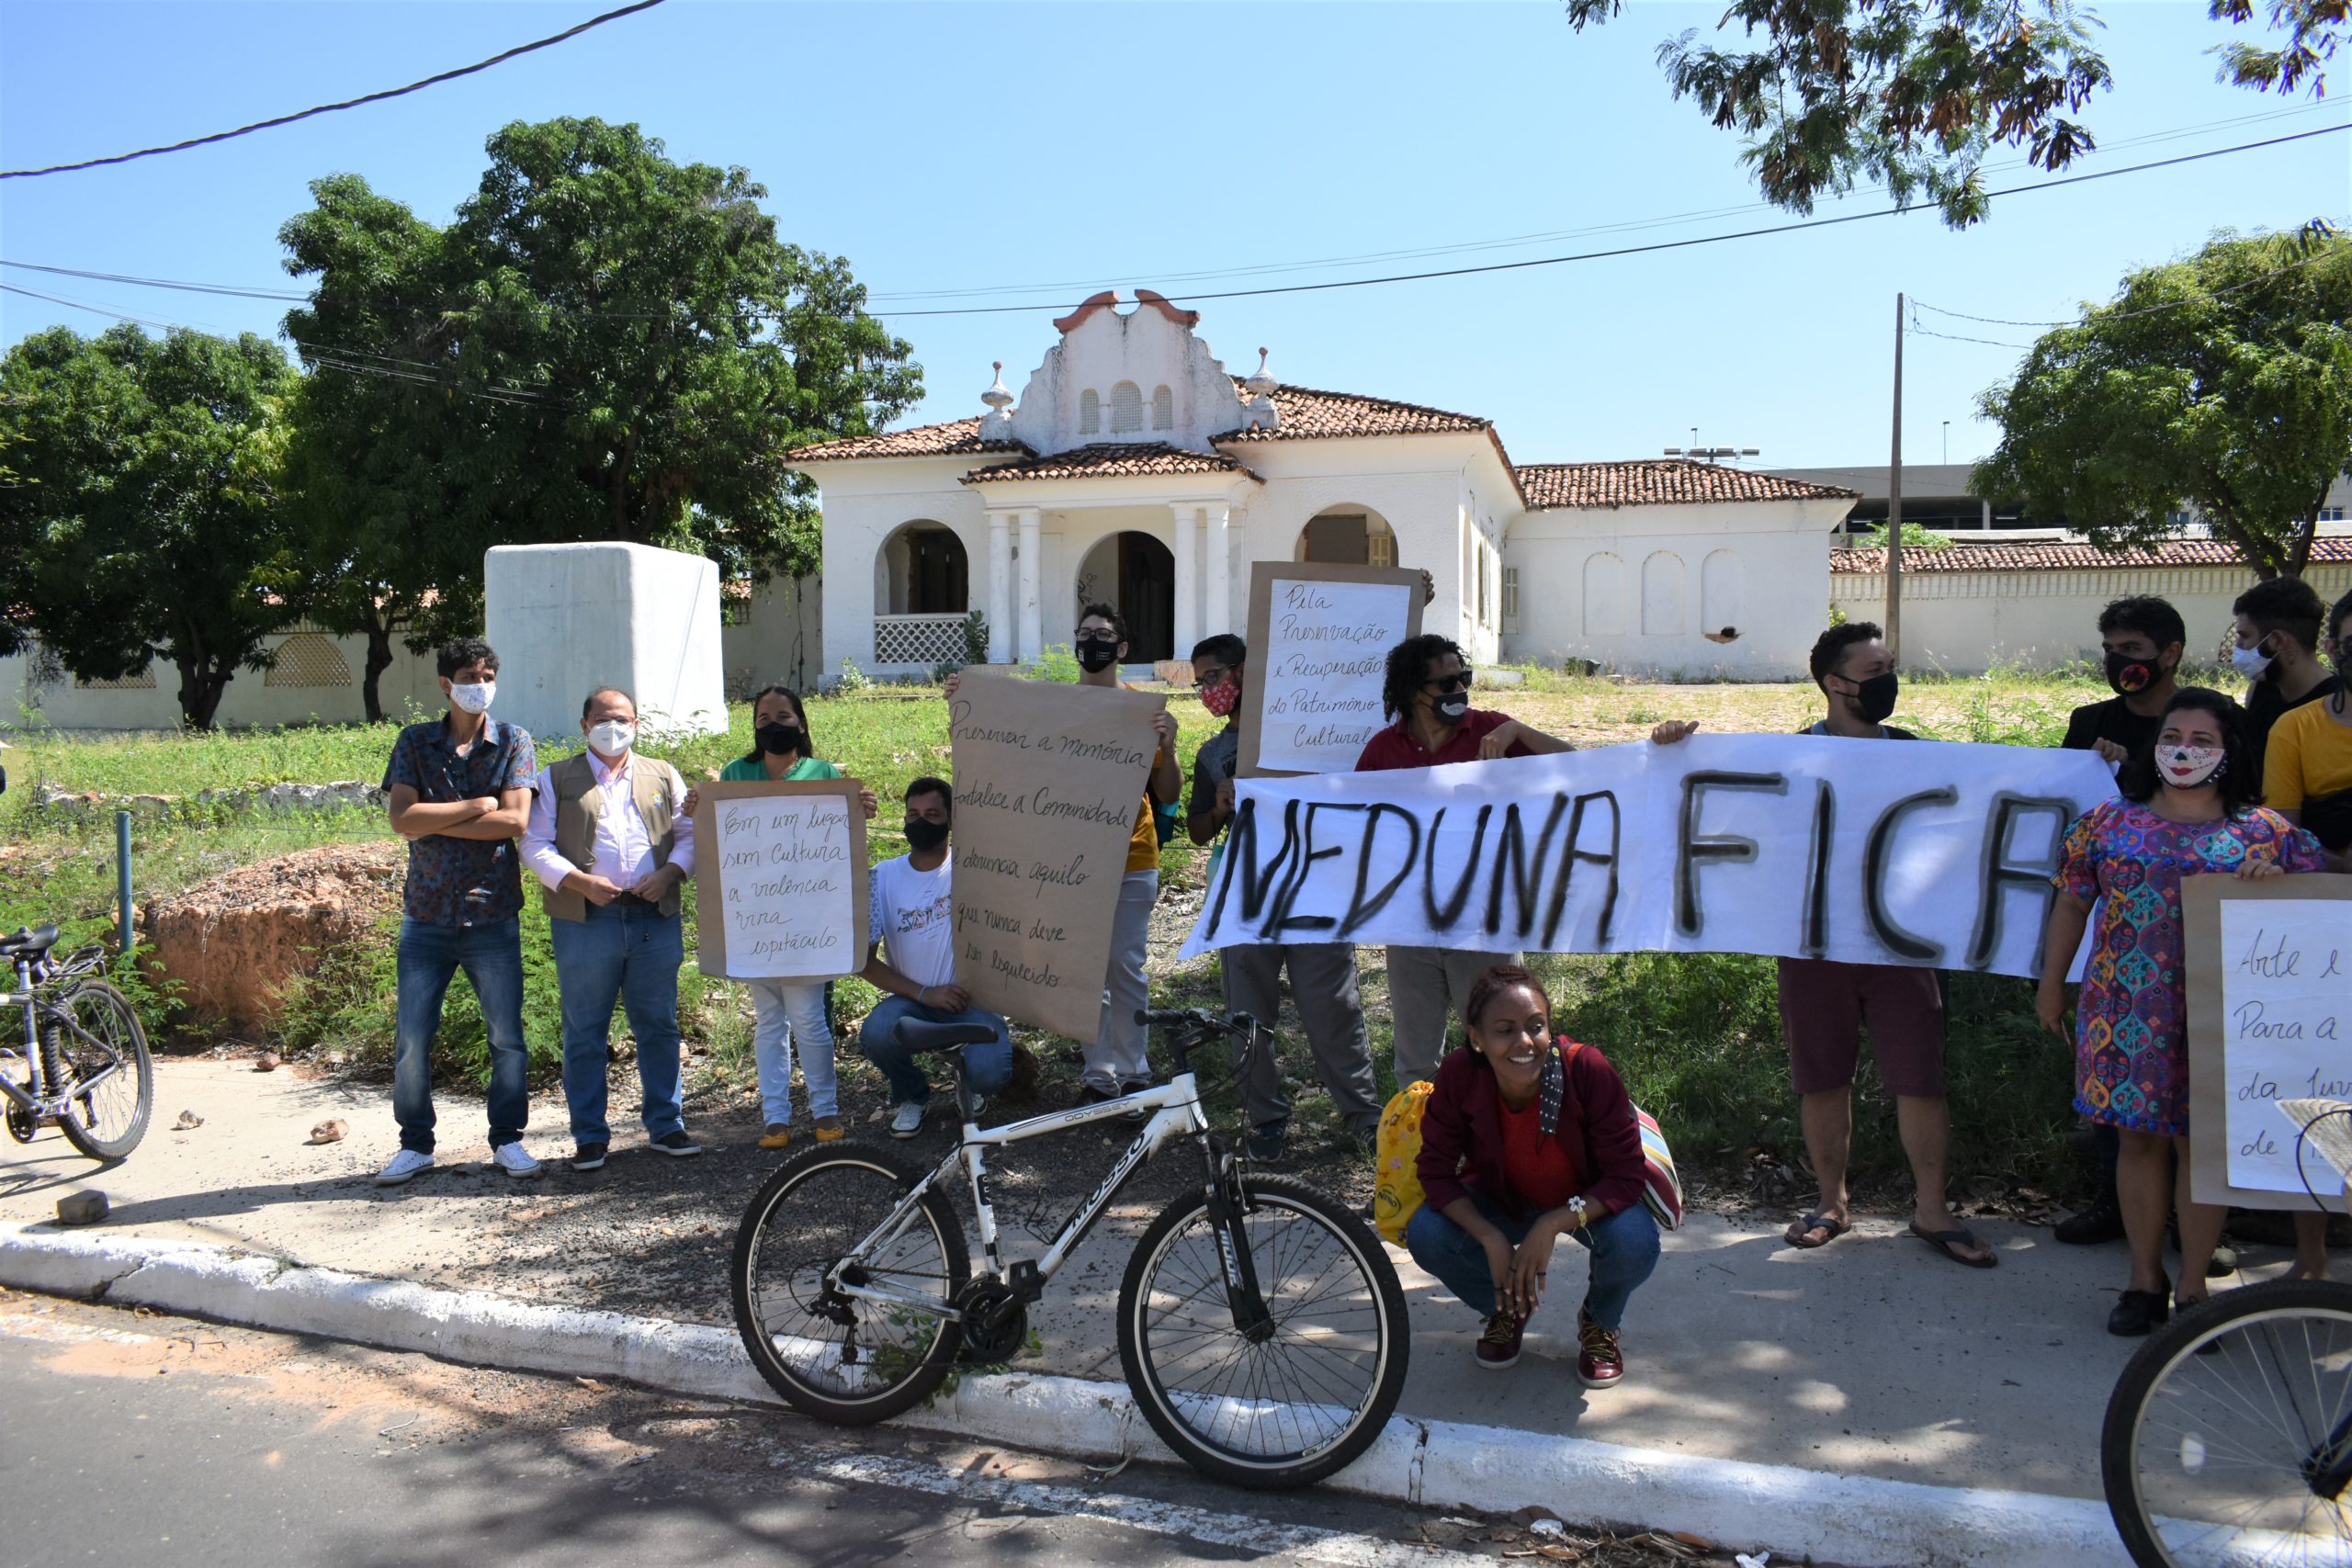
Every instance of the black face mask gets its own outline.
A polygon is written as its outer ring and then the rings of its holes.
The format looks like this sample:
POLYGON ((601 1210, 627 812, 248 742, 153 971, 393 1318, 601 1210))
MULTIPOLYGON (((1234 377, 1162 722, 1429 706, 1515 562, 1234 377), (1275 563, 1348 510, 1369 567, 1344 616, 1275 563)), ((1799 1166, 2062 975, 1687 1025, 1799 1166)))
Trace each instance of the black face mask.
POLYGON ((1448 725, 1459 725, 1466 716, 1471 705, 1469 694, 1465 691, 1445 693, 1434 699, 1432 706, 1437 716, 1448 725))
POLYGON ((2106 677, 2110 687, 2120 695, 2135 694, 2156 683, 2164 672, 2157 662, 2121 653, 2110 652, 2105 655, 2104 662, 2106 677))
POLYGON ((771 722, 758 726, 755 733, 761 751, 769 755, 806 754, 807 736, 803 728, 779 722, 771 722))
POLYGON ((938 849, 947 841, 951 827, 944 823, 935 823, 922 818, 908 818, 903 824, 904 834, 912 851, 926 853, 938 849))
POLYGON ((1115 638, 1101 637, 1080 637, 1076 644, 1076 657, 1082 670, 1090 673, 1099 672, 1109 668, 1116 662, 1119 644, 1115 638))
POLYGON ((1894 712, 1898 701, 1899 681, 1896 672, 1890 671, 1856 682, 1858 690, 1851 699, 1861 718, 1868 723, 1880 723, 1894 712))

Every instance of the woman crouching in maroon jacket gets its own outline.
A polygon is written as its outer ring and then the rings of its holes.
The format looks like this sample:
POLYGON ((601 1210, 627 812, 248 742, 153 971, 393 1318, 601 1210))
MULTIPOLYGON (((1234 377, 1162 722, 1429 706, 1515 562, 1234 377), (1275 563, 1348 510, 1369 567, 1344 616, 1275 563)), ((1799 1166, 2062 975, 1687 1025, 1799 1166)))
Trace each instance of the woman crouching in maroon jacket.
POLYGON ((1616 1071, 1596 1049, 1581 1047, 1568 1059, 1553 1039, 1548 998, 1534 975, 1519 965, 1498 965, 1474 984, 1464 1005, 1469 1047, 1451 1052, 1439 1067, 1423 1115, 1418 1172, 1426 1201, 1408 1224, 1405 1242, 1417 1263, 1487 1321, 1475 1348, 1479 1366, 1500 1371, 1517 1361, 1525 1325, 1545 1293, 1546 1276, 1559 1235, 1571 1234, 1592 1253, 1589 1282, 1578 1317, 1578 1376, 1588 1388, 1613 1387, 1624 1375, 1618 1333, 1629 1297, 1655 1269, 1661 1249, 1658 1229, 1644 1201, 1645 1166, 1634 1110, 1616 1071))

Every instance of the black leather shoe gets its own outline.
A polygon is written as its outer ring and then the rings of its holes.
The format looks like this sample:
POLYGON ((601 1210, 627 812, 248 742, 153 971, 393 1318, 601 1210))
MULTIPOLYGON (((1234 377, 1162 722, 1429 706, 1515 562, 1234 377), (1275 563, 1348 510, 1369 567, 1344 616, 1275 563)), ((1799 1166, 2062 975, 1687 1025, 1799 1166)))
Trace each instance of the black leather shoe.
POLYGON ((2122 1292, 2108 1320, 2107 1330, 2111 1336, 2130 1337, 2144 1337, 2168 1321, 2170 1314, 2167 1291, 2153 1292, 2128 1289, 2122 1292))
POLYGON ((2121 1239, 2125 1234, 2119 1206, 2110 1199, 2100 1199, 2086 1209, 2057 1224, 2052 1233, 2059 1243, 2076 1246, 2106 1244, 2121 1239))

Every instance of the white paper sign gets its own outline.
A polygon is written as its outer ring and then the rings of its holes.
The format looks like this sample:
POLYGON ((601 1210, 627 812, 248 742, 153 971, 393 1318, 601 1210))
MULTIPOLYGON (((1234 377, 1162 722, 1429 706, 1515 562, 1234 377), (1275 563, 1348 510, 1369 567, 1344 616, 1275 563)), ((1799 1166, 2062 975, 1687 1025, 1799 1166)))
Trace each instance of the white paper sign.
POLYGON ((2073 820, 2116 792, 2095 752, 1800 736, 1701 736, 1671 747, 1645 742, 1562 755, 1399 771, 1239 782, 1233 826, 1184 957, 1235 943, 1333 941, 1493 950, 1735 952, 2037 975, 2064 831, 2073 820))
POLYGON ((1381 700, 1387 651, 1404 634, 1413 596, 1404 586, 1275 579, 1265 650, 1252 653, 1254 678, 1261 684, 1257 765, 1266 770, 1323 774, 1352 769, 1366 742, 1384 724, 1381 700))
MULTIPOLYGON (((866 931, 857 917, 858 892, 867 875, 863 848, 852 828, 852 802, 840 793, 721 797, 707 803, 697 820, 710 822, 708 847, 698 852, 714 861, 720 943, 702 941, 704 953, 718 958, 718 972, 730 978, 834 978, 861 966, 866 931)), ((698 895, 699 920, 707 931, 713 913, 698 895)))
MULTIPOLYGON (((2278 1100, 2307 1098, 2352 1100, 2352 901, 2231 899, 2225 896, 2220 904, 2222 1008, 2229 1182, 2233 1187, 2301 1194, 2305 1186, 2296 1168, 2294 1127, 2276 1110, 2278 1100)), ((2302 1168, 2314 1193, 2330 1197, 2344 1186, 2324 1159, 2307 1150, 2302 1168)))

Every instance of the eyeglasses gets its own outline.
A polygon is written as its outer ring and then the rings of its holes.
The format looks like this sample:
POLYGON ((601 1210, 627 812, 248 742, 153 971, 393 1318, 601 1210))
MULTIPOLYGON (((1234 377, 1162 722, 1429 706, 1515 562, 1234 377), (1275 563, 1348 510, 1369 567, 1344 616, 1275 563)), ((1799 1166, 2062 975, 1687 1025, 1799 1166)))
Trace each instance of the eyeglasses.
POLYGON ((1454 675, 1432 678, 1423 682, 1426 686, 1441 694, 1469 690, 1473 687, 1475 676, 1474 671, 1466 668, 1454 675))
POLYGON ((1225 683, 1233 674, 1232 670, 1211 667, 1204 670, 1195 667, 1195 686, 1199 689, 1205 689, 1225 683))

